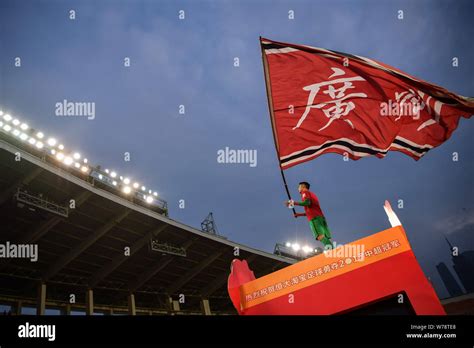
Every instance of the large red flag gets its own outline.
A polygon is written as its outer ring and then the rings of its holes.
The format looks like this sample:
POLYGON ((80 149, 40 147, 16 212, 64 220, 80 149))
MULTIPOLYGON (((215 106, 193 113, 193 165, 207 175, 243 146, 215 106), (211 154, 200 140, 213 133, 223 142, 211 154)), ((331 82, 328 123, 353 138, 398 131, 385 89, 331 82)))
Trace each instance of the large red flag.
POLYGON ((283 43, 261 38, 261 43, 272 124, 276 146, 281 168, 286 169, 329 152, 345 155, 354 160, 372 155, 382 158, 390 151, 400 151, 417 160, 432 148, 438 146, 448 139, 457 127, 460 117, 470 118, 474 111, 474 99, 461 96, 450 92, 445 89, 418 79, 387 65, 367 58, 314 47, 283 43))

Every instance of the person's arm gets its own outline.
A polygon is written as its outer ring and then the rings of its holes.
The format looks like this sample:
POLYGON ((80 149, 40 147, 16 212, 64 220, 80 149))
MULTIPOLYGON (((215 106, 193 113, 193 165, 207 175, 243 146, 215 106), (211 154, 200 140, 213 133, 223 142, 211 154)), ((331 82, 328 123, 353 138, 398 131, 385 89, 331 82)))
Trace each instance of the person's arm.
POLYGON ((306 214, 304 213, 295 213, 294 216, 296 218, 302 216, 306 216, 306 214))
POLYGON ((296 202, 295 200, 294 204, 300 206, 310 206, 311 204, 311 200, 308 198, 305 199, 305 200, 301 202, 296 202))

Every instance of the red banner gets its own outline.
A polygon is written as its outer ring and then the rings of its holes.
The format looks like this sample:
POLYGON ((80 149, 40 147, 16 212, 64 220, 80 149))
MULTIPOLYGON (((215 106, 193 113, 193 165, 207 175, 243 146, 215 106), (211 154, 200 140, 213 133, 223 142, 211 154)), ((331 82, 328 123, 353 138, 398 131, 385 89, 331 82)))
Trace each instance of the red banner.
POLYGON ((403 297, 417 315, 442 315, 446 314, 431 284, 424 274, 416 259, 402 226, 396 226, 353 242, 340 246, 332 251, 316 255, 256 279, 246 261, 233 260, 228 281, 228 293, 238 313, 242 315, 327 315, 347 313, 362 308, 366 308, 382 300, 392 297, 396 297, 404 293, 403 297))
POLYGON ((440 87, 417 79, 394 68, 370 59, 314 47, 277 42, 262 38, 261 42, 273 131, 281 168, 286 169, 329 152, 344 155, 354 160, 371 155, 383 158, 390 151, 401 151, 418 161, 429 150, 445 142, 457 127, 460 117, 469 118, 474 112, 474 99, 452 93, 440 87))

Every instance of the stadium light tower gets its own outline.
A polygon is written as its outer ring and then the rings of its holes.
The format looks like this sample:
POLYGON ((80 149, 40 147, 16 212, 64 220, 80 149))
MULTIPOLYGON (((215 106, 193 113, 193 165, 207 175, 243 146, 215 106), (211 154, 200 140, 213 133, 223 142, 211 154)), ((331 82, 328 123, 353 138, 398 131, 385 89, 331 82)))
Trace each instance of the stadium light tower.
POLYGON ((202 221, 201 226, 202 231, 215 235, 219 235, 216 224, 215 223, 212 212, 210 212, 206 218, 202 221))

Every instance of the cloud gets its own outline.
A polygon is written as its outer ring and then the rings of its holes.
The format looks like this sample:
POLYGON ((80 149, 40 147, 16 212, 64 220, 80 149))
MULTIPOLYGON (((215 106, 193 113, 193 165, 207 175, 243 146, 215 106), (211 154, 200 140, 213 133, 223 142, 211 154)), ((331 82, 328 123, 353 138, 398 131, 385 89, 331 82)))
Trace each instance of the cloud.
POLYGON ((451 235, 455 234, 459 231, 470 225, 474 225, 474 214, 470 213, 471 214, 464 213, 459 213, 451 216, 440 221, 435 223, 435 228, 445 234, 449 234, 451 235))

